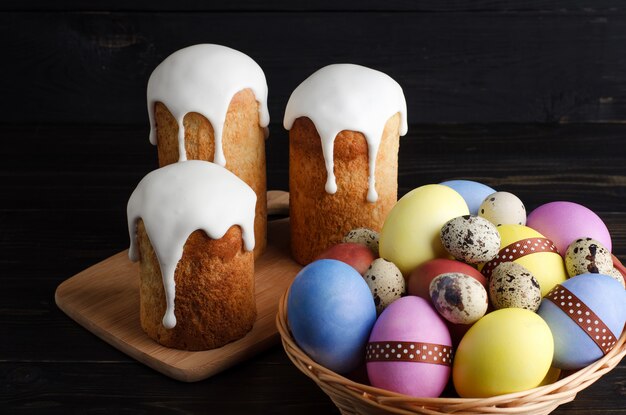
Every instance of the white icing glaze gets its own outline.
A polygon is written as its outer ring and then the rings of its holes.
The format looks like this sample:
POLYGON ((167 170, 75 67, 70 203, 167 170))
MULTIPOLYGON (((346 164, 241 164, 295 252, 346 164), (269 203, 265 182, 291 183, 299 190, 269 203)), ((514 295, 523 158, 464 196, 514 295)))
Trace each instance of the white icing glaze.
POLYGON ((333 64, 325 67, 314 73, 297 87, 291 95, 285 111, 284 126, 287 130, 291 129, 296 119, 300 117, 307 117, 311 119, 320 135, 327 176, 325 191, 333 195, 337 190, 334 172, 334 162, 333 153, 335 136, 344 130, 358 131, 364 135, 368 145, 368 188, 367 201, 374 203, 378 197, 375 187, 375 172, 376 158, 385 125, 388 119, 397 113, 401 115, 400 135, 405 135, 407 131, 406 103, 401 86, 389 76, 379 71, 353 64, 333 64))
POLYGON ((206 117, 212 124, 214 131, 215 150, 214 163, 225 166, 226 162, 222 146, 222 134, 228 108, 234 95, 243 89, 250 88, 259 103, 259 123, 268 137, 269 114, 267 104, 268 89, 264 73, 258 64, 248 56, 236 50, 223 46, 211 44, 198 44, 177 51, 170 55, 153 71, 148 82, 147 101, 150 124, 150 143, 157 144, 157 138, 154 111, 156 102, 162 102, 178 122, 179 161, 186 160, 183 119, 188 112, 196 112, 206 117))
POLYGON ((220 239, 232 225, 240 225, 245 249, 251 251, 254 247, 254 223, 256 194, 248 185, 231 172, 220 166, 206 161, 190 160, 169 165, 151 172, 142 179, 130 197, 127 207, 128 226, 130 238, 129 258, 133 261, 140 260, 136 238, 136 223, 139 218, 143 220, 147 234, 154 249, 159 262, 164 285, 167 308, 163 321, 164 328, 172 328, 177 324, 174 312, 175 288, 174 276, 177 264, 182 256, 185 242, 191 233, 197 230, 203 230, 211 239, 220 239))

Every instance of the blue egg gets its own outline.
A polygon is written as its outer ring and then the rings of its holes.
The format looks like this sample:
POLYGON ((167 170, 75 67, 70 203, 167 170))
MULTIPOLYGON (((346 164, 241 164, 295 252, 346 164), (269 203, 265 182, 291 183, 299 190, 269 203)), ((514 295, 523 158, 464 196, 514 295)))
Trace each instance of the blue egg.
POLYGON ((314 361, 338 373, 347 373, 354 369, 363 361, 365 354, 365 347, 376 318, 376 309, 372 295, 363 277, 352 267, 340 261, 329 259, 323 259, 311 263, 302 269, 293 281, 288 298, 288 310, 287 315, 290 328, 296 342, 314 361))
POLYGON ((587 366, 603 356, 603 352, 590 336, 600 336, 601 341, 611 342, 620 338, 626 319, 626 292, 619 282, 609 276, 598 274, 591 274, 587 273, 573 277, 561 284, 569 290, 594 312, 606 325, 613 334, 596 331, 595 322, 590 319, 587 327, 587 316, 577 310, 575 302, 570 308, 567 296, 563 299, 567 312, 563 311, 550 300, 544 298, 537 313, 549 324, 554 340, 554 355, 553 366, 562 369, 577 369, 587 366), (572 318, 581 319, 587 330, 583 330, 572 318))
POLYGON ((469 208, 470 214, 476 216, 478 213, 479 207, 486 197, 496 192, 497 191, 488 186, 478 182, 467 180, 451 180, 449 181, 445 181, 439 184, 447 186, 458 192, 464 199, 469 208))

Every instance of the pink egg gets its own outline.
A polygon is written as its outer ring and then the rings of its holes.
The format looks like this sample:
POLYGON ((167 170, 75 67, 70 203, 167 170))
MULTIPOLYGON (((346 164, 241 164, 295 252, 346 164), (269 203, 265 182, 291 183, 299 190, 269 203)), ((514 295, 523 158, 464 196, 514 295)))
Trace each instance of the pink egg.
POLYGON ((538 207, 528 215, 527 222, 527 226, 532 228, 542 234, 553 242, 561 255, 564 255, 569 245, 575 240, 582 237, 591 237, 601 242, 610 252, 612 247, 610 234, 606 226, 600 217, 589 209, 583 206, 572 202, 559 201, 545 204, 538 207))
POLYGON ((414 296, 407 296, 397 300, 385 309, 376 322, 370 336, 366 356, 368 377, 373 386, 415 397, 438 397, 445 388, 451 373, 450 359, 451 347, 451 337, 445 322, 425 299, 414 296))

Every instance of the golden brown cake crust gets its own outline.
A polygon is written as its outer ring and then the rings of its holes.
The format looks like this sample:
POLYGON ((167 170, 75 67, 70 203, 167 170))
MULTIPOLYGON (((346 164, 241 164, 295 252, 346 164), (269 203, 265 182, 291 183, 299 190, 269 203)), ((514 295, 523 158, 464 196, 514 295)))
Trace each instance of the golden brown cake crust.
POLYGON ((256 307, 254 291, 254 269, 253 252, 244 251, 241 230, 238 226, 232 226, 221 239, 213 240, 200 230, 193 232, 189 237, 184 247, 183 255, 177 266, 175 274, 175 315, 178 323, 171 330, 163 327, 162 320, 166 310, 165 293, 158 259, 147 235, 143 221, 139 220, 137 226, 137 239, 140 255, 140 319, 143 330, 152 338, 164 346, 186 350, 204 350, 216 348, 243 337, 253 326, 256 316, 256 307))
MULTIPOLYGON (((266 245, 267 216, 265 138, 263 128, 259 126, 259 105, 251 89, 245 89, 235 94, 229 105, 222 136, 222 145, 226 161, 226 168, 246 182, 257 193, 257 201, 255 215, 255 257, 259 257, 265 249, 266 245)), ((213 127, 206 117, 198 113, 189 113, 184 116, 183 124, 185 128, 185 146, 188 160, 198 160, 213 161, 215 152, 213 127)), ((163 103, 157 102, 155 106, 155 114, 159 163, 160 167, 177 162, 179 158, 178 143, 178 123, 163 103)))
POLYGON ((400 114, 396 114, 386 122, 376 161, 376 189, 378 193, 378 201, 374 203, 367 202, 368 180, 368 145, 362 133, 351 131, 342 131, 337 135, 334 145, 334 169, 337 185, 337 192, 333 195, 326 193, 325 186, 327 176, 323 157, 320 137, 313 122, 307 117, 298 118, 294 123, 289 133, 290 141, 290 160, 289 165, 291 248, 294 259, 302 265, 308 264, 329 247, 341 241, 344 235, 353 228, 366 227, 379 232, 388 213, 397 201, 397 162, 399 143, 400 114))

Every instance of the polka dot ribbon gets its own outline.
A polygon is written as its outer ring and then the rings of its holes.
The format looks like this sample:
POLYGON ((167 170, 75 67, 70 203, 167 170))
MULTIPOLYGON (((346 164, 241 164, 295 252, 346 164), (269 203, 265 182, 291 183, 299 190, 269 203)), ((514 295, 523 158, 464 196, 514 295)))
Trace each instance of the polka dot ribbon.
POLYGON ((613 348, 617 341, 616 337, 600 318, 583 302, 564 286, 558 284, 544 297, 552 302, 572 319, 598 346, 602 350, 603 354, 607 354, 613 348))
POLYGON ((371 342, 367 344, 366 351, 366 362, 389 362, 396 361, 429 363, 450 366, 453 356, 452 348, 449 346, 429 343, 398 341, 392 341, 388 342, 371 342))
POLYGON ((501 249, 496 257, 490 261, 486 263, 481 271, 485 277, 489 278, 496 267, 502 263, 507 262, 511 262, 530 254, 542 252, 550 252, 559 253, 553 242, 545 238, 529 238, 515 242, 501 249))

